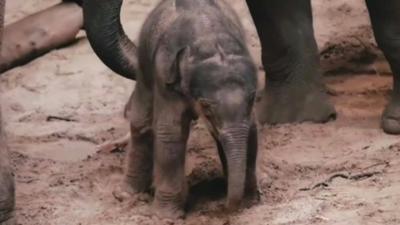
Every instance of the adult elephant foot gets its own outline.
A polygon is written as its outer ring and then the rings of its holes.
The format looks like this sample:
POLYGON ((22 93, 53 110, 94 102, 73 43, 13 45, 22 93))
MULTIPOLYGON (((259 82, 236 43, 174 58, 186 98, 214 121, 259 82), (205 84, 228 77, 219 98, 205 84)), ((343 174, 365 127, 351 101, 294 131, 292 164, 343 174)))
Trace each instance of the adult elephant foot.
POLYGON ((6 221, 0 222, 0 225, 16 225, 17 223, 16 224, 16 220, 13 216, 13 218, 11 218, 6 221))
POLYGON ((336 112, 333 106, 329 103, 327 95, 325 92, 320 67, 317 45, 314 35, 312 15, 311 0, 272 0, 268 1, 256 0, 248 0, 247 3, 255 24, 259 36, 262 49, 262 59, 266 74, 266 82, 265 89, 261 94, 261 101, 258 105, 258 116, 261 123, 267 123, 272 124, 298 122, 310 121, 319 123, 328 121, 336 117, 336 112))
POLYGON ((4 142, 4 138, 2 133, 1 114, 0 117, 0 225, 12 225, 16 224, 14 219, 15 197, 15 189, 14 178, 11 169, 11 165, 9 159, 9 155, 6 147, 4 142))
MULTIPOLYGON (((8 156, 4 150, 3 146, 0 146, 0 225, 15 225, 14 213, 15 201, 15 197, 14 180, 11 173, 10 168, 11 167, 7 160, 8 156)), ((0 145, 2 145, 3 140, 0 140, 0 145)), ((0 127, 1 130, 1 124, 0 127)))
POLYGON ((389 104, 386 107, 383 113, 382 118, 381 124, 382 128, 386 133, 396 135, 400 134, 400 97, 396 98, 393 98, 389 104))
POLYGON ((297 82, 292 81, 291 83, 287 82, 279 85, 266 85, 266 88, 261 93, 261 98, 257 106, 257 111, 259 122, 263 124, 278 124, 287 123, 306 122, 306 121, 318 123, 324 123, 336 119, 336 111, 333 105, 329 102, 328 97, 324 89, 321 85, 315 85, 299 81, 297 82))
POLYGON ((376 41, 378 45, 383 52, 391 67, 393 74, 393 95, 391 100, 385 109, 382 116, 381 125, 384 131, 389 134, 400 134, 400 14, 398 13, 400 9, 400 2, 397 0, 388 0, 384 2, 376 0, 368 0, 366 1, 369 12, 376 41))
MULTIPOLYGON (((14 193, 15 191, 13 178, 9 170, 5 169, 10 167, 9 166, 6 161, 5 161, 0 158, 0 225, 14 225, 16 224, 14 216, 14 208, 15 204, 14 193)), ((4 153, 3 149, 0 148, 0 157, 6 157, 4 153)))

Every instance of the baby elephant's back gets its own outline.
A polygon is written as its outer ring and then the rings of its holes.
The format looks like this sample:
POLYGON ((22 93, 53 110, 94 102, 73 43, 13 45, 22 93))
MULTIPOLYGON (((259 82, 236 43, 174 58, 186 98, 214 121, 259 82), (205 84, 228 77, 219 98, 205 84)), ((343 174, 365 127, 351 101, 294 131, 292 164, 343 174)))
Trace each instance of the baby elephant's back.
POLYGON ((227 1, 221 0, 175 0, 177 8, 185 12, 191 12, 194 17, 203 15, 204 16, 209 16, 211 20, 216 20, 212 22, 215 22, 232 23, 241 28, 240 19, 230 5, 225 2, 227 1))
POLYGON ((197 40, 210 36, 221 35, 228 33, 239 39, 244 39, 243 31, 240 21, 232 8, 222 0, 164 0, 151 12, 144 24, 142 30, 140 37, 139 50, 139 58, 142 59, 152 60, 155 52, 159 48, 168 47, 172 52, 177 49, 189 45, 197 40))

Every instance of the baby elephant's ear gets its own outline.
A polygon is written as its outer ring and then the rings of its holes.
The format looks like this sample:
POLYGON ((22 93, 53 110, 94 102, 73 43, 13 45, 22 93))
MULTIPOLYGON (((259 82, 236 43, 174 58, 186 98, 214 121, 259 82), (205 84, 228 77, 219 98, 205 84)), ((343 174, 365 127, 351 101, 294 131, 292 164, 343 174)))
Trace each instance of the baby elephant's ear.
POLYGON ((182 76, 183 72, 183 68, 185 61, 185 56, 186 58, 188 52, 188 48, 184 47, 178 51, 173 62, 172 63, 169 73, 168 73, 165 81, 167 86, 168 87, 173 89, 174 90, 178 91, 182 91, 181 86, 181 82, 183 78, 182 76))

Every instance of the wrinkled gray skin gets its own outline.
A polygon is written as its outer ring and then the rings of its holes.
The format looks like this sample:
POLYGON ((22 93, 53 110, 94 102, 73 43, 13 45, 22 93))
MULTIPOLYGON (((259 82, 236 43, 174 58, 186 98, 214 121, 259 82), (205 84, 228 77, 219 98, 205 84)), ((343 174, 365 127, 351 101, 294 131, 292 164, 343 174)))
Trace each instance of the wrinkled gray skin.
POLYGON ((0 225, 15 225, 14 212, 15 201, 14 198, 15 193, 14 186, 14 181, 9 160, 9 155, 6 147, 1 120, 1 112, 0 115, 0 225))
MULTIPOLYGON (((12 174, 11 167, 9 160, 9 155, 7 149, 3 132, 3 128, 1 114, 1 108, 0 111, 0 225, 15 225, 14 212, 15 200, 14 179, 12 174)), ((1 46, 1 39, 3 30, 4 14, 5 0, 0 0, 0 48, 1 46)))
POLYGON ((137 81, 136 87, 127 106, 127 115, 131 122, 131 148, 128 154, 128 163, 124 188, 118 191, 115 195, 122 197, 129 194, 148 190, 153 182, 155 189, 154 205, 156 213, 163 217, 182 217, 187 189, 184 174, 186 145, 192 120, 202 117, 208 123, 210 132, 215 139, 228 183, 227 205, 228 209, 237 209, 245 193, 253 194, 257 191, 255 168, 257 152, 257 130, 253 114, 253 107, 256 88, 256 68, 247 49, 241 24, 233 10, 221 0, 163 0, 150 14, 142 28, 138 48, 125 36, 119 21, 121 1, 97 0, 89 0, 84 3, 85 26, 90 43, 97 54, 111 69, 124 76, 137 81))
MULTIPOLYGON (((266 74, 266 87, 262 94, 262 100, 258 108, 258 115, 260 122, 274 124, 281 123, 311 121, 316 122, 326 122, 336 117, 336 112, 333 106, 329 102, 322 79, 317 48, 312 23, 312 12, 310 0, 246 0, 254 20, 262 45, 262 58, 266 74)), ((366 0, 376 40, 391 66, 394 76, 393 93, 390 101, 383 113, 381 125, 384 131, 391 134, 400 134, 400 0, 366 0)))

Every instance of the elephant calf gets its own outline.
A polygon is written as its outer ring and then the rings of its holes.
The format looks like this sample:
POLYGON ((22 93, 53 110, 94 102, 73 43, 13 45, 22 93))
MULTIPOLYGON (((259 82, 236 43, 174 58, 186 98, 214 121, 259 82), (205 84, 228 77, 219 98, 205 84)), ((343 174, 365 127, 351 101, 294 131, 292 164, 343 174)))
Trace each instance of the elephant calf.
POLYGON ((128 193, 147 191, 153 182, 155 189, 154 205, 157 213, 163 217, 170 217, 174 218, 183 216, 183 209, 187 189, 184 174, 185 154, 191 121, 200 117, 204 118, 212 135, 217 143, 219 154, 228 183, 227 207, 232 210, 238 207, 245 193, 255 193, 257 189, 255 169, 257 150, 257 130, 253 112, 253 107, 257 81, 257 71, 246 45, 242 26, 236 14, 225 2, 212 0, 201 1, 197 0, 162 0, 150 14, 143 26, 137 47, 126 37, 119 20, 122 0, 86 0, 84 6, 85 26, 89 40, 94 50, 104 63, 120 75, 137 81, 135 90, 128 105, 128 117, 131 123, 131 148, 128 154, 128 163, 125 180, 125 187, 119 195, 124 196, 128 193))

